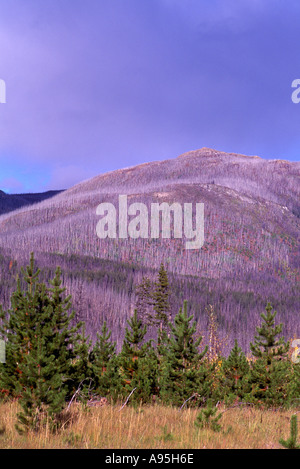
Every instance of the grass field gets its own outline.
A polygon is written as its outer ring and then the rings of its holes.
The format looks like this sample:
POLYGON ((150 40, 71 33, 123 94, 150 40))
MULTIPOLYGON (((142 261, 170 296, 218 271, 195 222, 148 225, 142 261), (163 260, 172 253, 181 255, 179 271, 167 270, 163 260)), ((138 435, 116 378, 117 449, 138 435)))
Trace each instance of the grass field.
MULTIPOLYGON (((179 410, 175 408, 163 407, 158 405, 135 408, 127 406, 120 411, 120 406, 107 406, 85 409, 76 404, 70 409, 66 422, 61 430, 53 435, 47 427, 38 433, 30 432, 21 436, 14 427, 17 420, 18 406, 17 402, 0 404, 0 449, 41 449, 45 448, 56 449, 81 448, 118 449, 246 449, 271 449, 282 448, 278 441, 280 437, 289 438, 290 416, 298 410, 282 411, 261 410, 248 407, 238 407, 229 409, 223 412, 220 422, 223 429, 219 432, 215 432, 209 429, 200 429, 195 426, 195 420, 200 410, 191 409, 179 410)), ((226 409, 220 408, 221 413, 226 409)))

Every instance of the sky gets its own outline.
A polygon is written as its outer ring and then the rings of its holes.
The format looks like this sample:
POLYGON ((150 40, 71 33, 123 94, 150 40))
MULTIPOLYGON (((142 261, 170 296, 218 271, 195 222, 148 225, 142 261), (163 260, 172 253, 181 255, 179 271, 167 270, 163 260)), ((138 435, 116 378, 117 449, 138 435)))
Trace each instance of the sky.
POLYGON ((294 0, 107 0, 0 0, 0 78, 6 84, 6 103, 0 103, 0 189, 8 193, 37 192, 53 189, 66 189, 79 182, 105 172, 150 161, 175 158, 182 153, 204 147, 272 159, 300 161, 300 105, 292 101, 292 82, 300 77, 299 45, 300 41, 300 1, 294 0))

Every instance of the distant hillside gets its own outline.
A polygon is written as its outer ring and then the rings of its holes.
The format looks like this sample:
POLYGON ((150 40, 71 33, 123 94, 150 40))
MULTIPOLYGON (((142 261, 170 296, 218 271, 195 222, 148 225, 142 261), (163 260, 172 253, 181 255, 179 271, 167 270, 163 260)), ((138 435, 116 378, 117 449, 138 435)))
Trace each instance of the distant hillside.
POLYGON ((37 203, 50 198, 58 194, 63 191, 49 191, 42 193, 15 194, 10 195, 0 190, 0 215, 10 212, 19 208, 37 203))
POLYGON ((16 270, 28 261, 30 251, 34 251, 46 277, 52 272, 57 264, 62 266, 64 282, 73 297, 77 317, 86 321, 88 330, 93 337, 105 318, 113 331, 113 336, 120 346, 126 322, 135 307, 135 287, 145 274, 154 280, 161 261, 165 264, 170 276, 172 296, 172 316, 176 314, 184 299, 188 299, 190 312, 194 314, 201 332, 207 334, 207 315, 204 309, 211 303, 216 310, 221 336, 228 337, 227 346, 231 346, 236 336, 243 347, 253 338, 256 324, 268 300, 278 310, 278 321, 284 321, 286 337, 300 337, 300 296, 299 292, 300 270, 299 236, 300 230, 300 164, 281 160, 265 160, 256 156, 245 156, 205 148, 186 153, 174 159, 148 163, 100 175, 38 204, 20 209, 0 217, 0 243, 2 271, 2 290, 0 296, 8 302, 8 291, 13 287, 16 270), (101 202, 112 202, 117 206, 118 194, 128 194, 128 203, 143 202, 148 205, 153 202, 203 202, 205 217, 205 244, 199 252, 186 250, 182 239, 99 239, 96 235, 96 226, 99 218, 96 214, 96 207, 101 202))

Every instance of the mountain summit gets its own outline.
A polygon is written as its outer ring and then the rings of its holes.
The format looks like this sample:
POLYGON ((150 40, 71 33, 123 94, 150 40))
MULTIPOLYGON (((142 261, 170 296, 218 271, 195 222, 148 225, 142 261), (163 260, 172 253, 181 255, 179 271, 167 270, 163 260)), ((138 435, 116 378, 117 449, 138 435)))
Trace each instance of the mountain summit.
POLYGON ((228 346, 232 345, 231 337, 237 337, 241 345, 249 343, 249 337, 253 337, 256 324, 268 301, 278 310, 278 320, 284 321, 288 338, 295 334, 299 337, 299 279, 300 256, 299 249, 300 217, 300 164, 281 160, 266 160, 256 156, 247 156, 204 148, 168 160, 151 162, 102 174, 44 201, 0 216, 0 242, 2 275, 5 287, 2 296, 7 299, 11 283, 9 267, 12 261, 24 265, 28 260, 30 251, 34 251, 40 266, 53 270, 57 264, 61 265, 65 282, 78 310, 78 317, 86 320, 89 331, 93 336, 105 318, 113 330, 114 339, 120 344, 126 321, 135 307, 135 287, 144 275, 154 279, 162 261, 169 273, 173 293, 172 316, 177 313, 183 299, 187 299, 190 311, 194 314, 201 331, 207 331, 207 307, 212 304, 217 314, 221 335, 229 337, 228 346), (95 233, 99 218, 95 211, 101 202, 112 202, 116 207, 119 194, 127 194, 129 202, 142 202, 148 205, 153 202, 204 203, 205 241, 201 250, 187 251, 182 239, 99 239, 95 233))

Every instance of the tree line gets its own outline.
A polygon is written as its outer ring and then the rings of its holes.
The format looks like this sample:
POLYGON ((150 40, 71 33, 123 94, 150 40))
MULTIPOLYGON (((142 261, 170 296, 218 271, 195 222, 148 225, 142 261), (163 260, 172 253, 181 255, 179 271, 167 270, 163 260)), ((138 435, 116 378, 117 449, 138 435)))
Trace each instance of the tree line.
POLYGON ((180 407, 191 406, 204 407, 207 402, 242 403, 272 407, 292 406, 300 403, 300 360, 291 360, 290 345, 282 335, 283 324, 276 324, 276 313, 269 302, 261 316, 261 324, 257 326, 257 333, 250 345, 252 357, 247 357, 239 346, 237 340, 227 357, 222 355, 218 346, 213 308, 210 309, 210 335, 208 344, 203 344, 203 338, 197 329, 193 314, 188 314, 188 304, 185 299, 173 320, 170 314, 169 296, 170 290, 167 272, 162 263, 158 272, 157 281, 153 283, 145 276, 137 287, 137 300, 133 315, 128 319, 121 351, 117 351, 105 320, 93 344, 86 332, 85 323, 76 319, 71 296, 67 296, 61 280, 61 270, 57 267, 55 275, 48 285, 40 280, 40 271, 35 265, 33 253, 28 266, 21 270, 16 289, 12 294, 9 309, 0 308, 0 339, 5 342, 6 361, 0 365, 0 399, 18 399, 20 406, 17 428, 21 431, 31 428, 38 430, 47 420, 56 428, 60 425, 60 417, 68 404, 75 399, 86 403, 92 399, 104 397, 111 402, 127 401, 132 405, 155 403, 180 407), (151 338, 147 338, 148 331, 152 329, 151 338))

